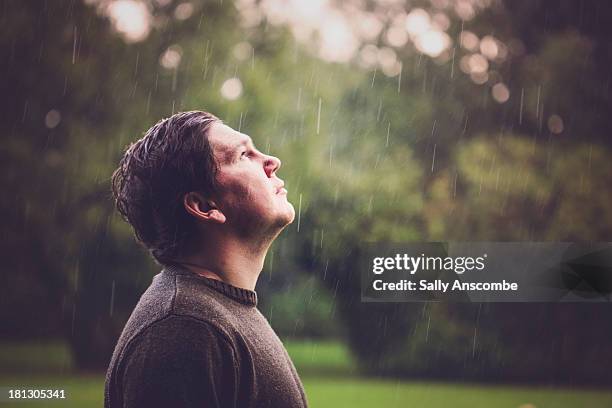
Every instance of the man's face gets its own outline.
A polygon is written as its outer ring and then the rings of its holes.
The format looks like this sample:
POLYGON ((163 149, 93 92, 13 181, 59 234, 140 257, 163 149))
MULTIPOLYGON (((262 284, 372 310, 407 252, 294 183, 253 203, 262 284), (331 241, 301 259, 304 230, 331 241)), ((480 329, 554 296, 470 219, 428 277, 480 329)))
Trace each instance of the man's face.
POLYGON ((218 165, 217 181, 219 188, 217 205, 226 217, 226 222, 238 231, 246 234, 276 232, 292 222, 295 216, 294 208, 287 200, 287 191, 283 188, 284 182, 275 175, 281 164, 278 158, 266 155, 256 149, 250 137, 234 130, 228 126, 221 123, 214 123, 208 131, 208 137, 216 161, 218 165))

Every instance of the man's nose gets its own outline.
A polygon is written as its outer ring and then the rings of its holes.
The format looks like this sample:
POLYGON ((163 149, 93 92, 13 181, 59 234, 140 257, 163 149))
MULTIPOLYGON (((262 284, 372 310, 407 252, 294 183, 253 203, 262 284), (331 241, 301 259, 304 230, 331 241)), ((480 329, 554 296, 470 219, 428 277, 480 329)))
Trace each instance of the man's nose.
POLYGON ((281 163, 280 159, 274 156, 266 156, 265 164, 264 165, 266 173, 270 178, 280 167, 281 163))

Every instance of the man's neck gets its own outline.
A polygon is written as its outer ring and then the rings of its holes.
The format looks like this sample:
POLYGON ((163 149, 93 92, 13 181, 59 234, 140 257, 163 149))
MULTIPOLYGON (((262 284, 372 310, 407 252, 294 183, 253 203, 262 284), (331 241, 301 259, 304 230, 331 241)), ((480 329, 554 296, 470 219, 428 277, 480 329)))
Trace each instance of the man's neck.
POLYGON ((198 251, 190 256, 181 257, 179 262, 196 274, 206 277, 219 280, 237 287, 254 290, 259 276, 263 268, 265 257, 271 242, 257 243, 247 242, 231 237, 224 236, 211 239, 198 251))

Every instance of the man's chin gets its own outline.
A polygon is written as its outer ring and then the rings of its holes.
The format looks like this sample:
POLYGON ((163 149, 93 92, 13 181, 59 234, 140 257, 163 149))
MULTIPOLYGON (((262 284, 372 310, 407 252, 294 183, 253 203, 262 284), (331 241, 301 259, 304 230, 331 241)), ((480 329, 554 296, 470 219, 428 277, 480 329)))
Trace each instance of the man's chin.
POLYGON ((285 213, 278 217, 279 222, 278 223, 281 228, 283 228, 287 226, 292 223, 295 219, 295 211, 292 205, 289 202, 289 208, 285 213))
POLYGON ((295 211, 295 210, 292 204, 288 202, 290 209, 289 214, 290 212, 290 220, 289 218, 288 224, 292 223, 295 219, 296 214, 295 211))
POLYGON ((292 213, 290 217, 288 217, 286 224, 287 225, 292 224, 295 219, 295 213, 292 213))

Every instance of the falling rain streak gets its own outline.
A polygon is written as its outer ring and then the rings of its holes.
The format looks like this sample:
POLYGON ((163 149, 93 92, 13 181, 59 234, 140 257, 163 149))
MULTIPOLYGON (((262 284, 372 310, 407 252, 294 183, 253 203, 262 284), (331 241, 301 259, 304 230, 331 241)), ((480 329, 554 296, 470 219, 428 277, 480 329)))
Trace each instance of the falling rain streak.
POLYGON ((431 171, 432 173, 434 172, 434 168, 436 153, 437 144, 434 144, 432 159, 431 167, 431 171))
POLYGON ((388 147, 389 146, 389 142, 390 130, 391 123, 389 122, 387 127, 386 138, 386 145, 384 146, 388 147))
POLYGON ((297 232, 301 231, 300 230, 301 215, 302 203, 302 193, 300 193, 299 196, 298 213, 297 228, 297 232))
POLYGON ((401 83, 403 67, 403 63, 400 63, 399 65, 398 82, 397 90, 398 94, 400 93, 401 89, 401 83))
POLYGON ((316 134, 318 135, 320 132, 321 111, 322 100, 319 96, 318 103, 317 121, 316 126, 316 134))

